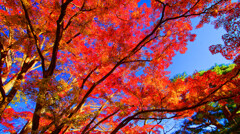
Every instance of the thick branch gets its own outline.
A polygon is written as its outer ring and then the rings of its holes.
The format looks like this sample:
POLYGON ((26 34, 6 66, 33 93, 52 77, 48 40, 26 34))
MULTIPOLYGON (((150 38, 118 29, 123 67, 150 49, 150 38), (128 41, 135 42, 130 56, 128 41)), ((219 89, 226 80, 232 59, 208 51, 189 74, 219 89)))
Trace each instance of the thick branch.
POLYGON ((0 43, 0 90, 2 98, 1 103, 3 103, 5 99, 6 95, 4 89, 3 88, 2 75, 3 61, 5 57, 5 54, 3 52, 3 46, 1 42, 0 43))
POLYGON ((20 72, 16 75, 14 79, 10 81, 10 83, 6 86, 10 86, 8 88, 10 89, 11 88, 10 92, 8 94, 5 99, 0 106, 0 119, 1 117, 3 112, 6 108, 10 102, 11 102, 14 97, 16 93, 19 89, 20 81, 21 80, 23 79, 25 75, 29 70, 36 62, 35 60, 31 60, 27 62, 29 63, 26 63, 26 59, 25 59, 20 72))
MULTIPOLYGON (((186 12, 182 15, 176 17, 170 18, 164 20, 165 9, 167 5, 165 5, 167 4, 163 5, 163 8, 161 17, 159 21, 152 31, 141 40, 130 52, 127 56, 118 61, 112 69, 104 76, 99 80, 92 85, 84 96, 80 103, 77 106, 73 111, 73 112, 69 114, 68 118, 71 118, 83 105, 88 97, 95 88, 96 86, 102 82, 114 72, 118 66, 119 66, 124 62, 130 57, 139 51, 146 43, 151 42, 149 41, 155 38, 150 39, 151 37, 158 29, 162 24, 170 20, 178 19, 179 18, 183 17, 187 17, 191 16, 200 15, 206 12, 197 13, 199 14, 194 14, 186 15, 189 11, 186 12)), ((61 128, 65 125, 64 124, 63 122, 57 129, 59 129, 53 132, 53 133, 60 132, 61 128)), ((71 42, 71 41, 72 40, 68 41, 71 42)))
POLYGON ((31 23, 31 21, 28 13, 27 8, 24 4, 22 0, 21 1, 21 3, 25 13, 25 17, 27 21, 31 32, 33 36, 35 41, 35 45, 37 49, 37 51, 41 59, 42 69, 44 73, 45 71, 45 67, 44 58, 40 49, 38 45, 39 45, 39 41, 34 31, 34 29, 31 23))
POLYGON ((52 121, 48 126, 44 127, 40 133, 40 134, 44 134, 53 124, 54 126, 54 121, 52 121))
POLYGON ((66 2, 61 5, 61 13, 57 21, 57 26, 56 35, 54 43, 52 52, 52 56, 49 68, 47 70, 46 74, 44 74, 45 79, 46 78, 52 75, 53 75, 54 70, 55 70, 57 58, 58 49, 60 40, 61 40, 63 31, 63 20, 66 13, 67 6, 74 0, 67 0, 66 2))
MULTIPOLYGON (((43 78, 47 78, 53 75, 55 68, 56 68, 57 56, 58 51, 59 43, 62 37, 63 29, 63 20, 66 13, 67 6, 74 0, 66 0, 66 2, 61 5, 61 12, 59 17, 57 21, 57 27, 55 41, 53 47, 51 61, 49 67, 46 71, 43 71, 43 78)), ((42 110, 43 107, 41 103, 42 103, 41 100, 42 100, 41 96, 44 96, 44 89, 40 88, 39 87, 39 92, 37 100, 36 107, 34 112, 33 119, 32 132, 33 134, 38 133, 39 122, 40 118, 40 114, 42 110)))
MULTIPOLYGON (((117 133, 120 129, 126 125, 137 116, 141 114, 155 112, 169 112, 167 113, 179 112, 188 110, 197 108, 198 107, 208 103, 212 101, 210 100, 206 101, 206 98, 207 100, 209 96, 213 94, 221 88, 231 80, 237 76, 238 76, 238 75, 240 71, 239 69, 237 72, 237 73, 224 83, 222 85, 218 86, 216 90, 213 91, 215 92, 210 93, 207 97, 203 98, 205 99, 198 102, 198 103, 189 107, 185 107, 177 109, 155 109, 140 111, 131 116, 128 117, 121 122, 112 132, 112 134, 113 134, 117 133)), ((225 97, 222 97, 218 99, 213 100, 213 102, 215 102, 221 100, 228 99, 229 97, 229 96, 225 97)), ((230 98, 235 96, 237 95, 233 95, 232 97, 231 95, 230 98)))
POLYGON ((91 75, 98 67, 98 66, 94 68, 86 77, 85 79, 84 77, 81 87, 82 90, 84 86, 85 84, 85 83, 91 75))
POLYGON ((28 120, 24 126, 19 133, 20 134, 25 134, 29 132, 30 131, 30 127, 31 121, 28 120))

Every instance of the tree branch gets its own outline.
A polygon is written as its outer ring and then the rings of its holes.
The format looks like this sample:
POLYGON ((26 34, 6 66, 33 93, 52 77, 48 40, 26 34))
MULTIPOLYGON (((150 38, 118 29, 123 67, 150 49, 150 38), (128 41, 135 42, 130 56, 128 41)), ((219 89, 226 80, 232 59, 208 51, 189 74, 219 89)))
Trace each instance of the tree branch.
POLYGON ((100 124, 106 120, 114 115, 120 111, 120 109, 117 110, 108 116, 104 118, 96 124, 88 131, 86 133, 88 134, 92 131, 100 124))
MULTIPOLYGON (((47 70, 45 71, 43 71, 43 78, 47 78, 53 75, 55 68, 56 68, 57 56, 58 51, 59 43, 62 37, 63 31, 63 20, 66 13, 67 6, 74 0, 66 0, 66 2, 61 5, 61 12, 57 21, 57 26, 56 35, 53 47, 51 61, 49 66, 47 70)), ((42 98, 40 97, 45 95, 44 89, 40 88, 39 87, 39 92, 38 94, 37 101, 35 109, 33 116, 32 130, 32 134, 34 134, 38 133, 39 122, 40 118, 40 114, 42 110, 43 106, 41 103, 42 98)))
POLYGON ((175 115, 171 117, 161 117, 157 118, 151 117, 153 118, 149 117, 151 118, 147 118, 137 117, 133 118, 133 120, 150 120, 148 119, 153 120, 157 120, 170 119, 174 118, 179 116, 180 115, 175 115))
MULTIPOLYGON (((157 30, 162 24, 170 20, 179 19, 177 18, 186 17, 197 15, 203 14, 205 12, 203 12, 196 14, 184 15, 187 14, 189 11, 186 12, 182 15, 175 17, 167 19, 164 20, 165 9, 167 5, 163 5, 162 15, 159 21, 152 31, 152 32, 145 36, 130 52, 127 56, 118 61, 112 69, 104 76, 99 80, 92 85, 84 96, 80 103, 77 106, 74 111, 70 114, 69 114, 68 118, 71 118, 83 105, 88 97, 97 85, 101 83, 103 81, 115 71, 115 69, 128 59, 130 57, 140 50, 145 44, 156 38, 156 36, 153 38, 149 40, 149 39, 157 30)), ((53 133, 60 132, 61 128, 65 125, 64 124, 63 122, 57 129, 59 129, 53 132, 53 133)))
POLYGON ((46 69, 45 71, 45 65, 44 58, 40 49, 38 45, 39 45, 39 41, 34 31, 34 29, 31 23, 31 22, 27 9, 22 0, 20 0, 24 11, 25 13, 25 17, 27 21, 31 32, 33 36, 35 41, 35 45, 37 49, 37 51, 39 55, 41 60, 42 68, 42 69, 45 74, 46 69))
POLYGON ((69 27, 73 19, 74 18, 79 15, 82 11, 86 2, 86 0, 84 0, 83 4, 79 11, 72 16, 69 20, 65 28, 63 29, 65 30, 69 27))
POLYGON ((68 44, 75 38, 81 34, 79 31, 78 33, 77 33, 70 39, 66 42, 68 44))
POLYGON ((0 43, 0 90, 2 98, 0 105, 1 104, 5 101, 6 96, 5 92, 3 88, 2 75, 3 61, 6 55, 4 53, 3 46, 1 42, 0 43))
POLYGON ((104 107, 106 103, 105 104, 101 106, 94 117, 88 124, 84 129, 82 132, 83 134, 89 129, 91 125, 99 115, 102 110, 104 107))
MULTIPOLYGON (((236 74, 231 77, 229 78, 231 79, 229 79, 219 86, 214 88, 216 89, 214 90, 204 98, 198 103, 200 103, 207 99, 208 98, 215 93, 225 85, 232 80, 233 80, 233 78, 237 77, 239 75, 240 71, 240 69, 238 69, 236 74)), ((230 71, 229 73, 231 73, 230 71)))
POLYGON ((44 78, 46 78, 52 75, 53 75, 56 65, 57 57, 58 50, 60 39, 61 41, 63 30, 63 20, 66 13, 67 6, 74 0, 66 0, 66 2, 61 5, 61 12, 59 17, 57 21, 57 26, 56 35, 53 47, 51 61, 49 67, 44 75, 44 78))
MULTIPOLYGON (((171 113, 175 112, 179 112, 187 110, 194 109, 198 107, 208 103, 211 102, 215 102, 221 100, 227 99, 230 97, 228 96, 226 97, 222 97, 218 99, 216 99, 212 101, 208 100, 209 101, 204 101, 218 90, 224 85, 228 82, 234 78, 239 75, 240 70, 238 69, 237 73, 224 83, 221 85, 213 92, 206 97, 205 96, 204 100, 199 101, 198 103, 189 107, 185 107, 177 109, 156 109, 146 110, 140 111, 131 116, 130 116, 126 118, 113 130, 111 134, 113 134, 118 133, 116 132, 120 130, 120 129, 126 125, 137 116, 144 113, 157 112, 167 112, 171 113)), ((232 97, 235 97, 233 96, 229 96, 232 97)))
POLYGON ((121 64, 129 63, 140 62, 149 62, 153 60, 149 60, 147 59, 145 60, 131 60, 125 61, 121 64))

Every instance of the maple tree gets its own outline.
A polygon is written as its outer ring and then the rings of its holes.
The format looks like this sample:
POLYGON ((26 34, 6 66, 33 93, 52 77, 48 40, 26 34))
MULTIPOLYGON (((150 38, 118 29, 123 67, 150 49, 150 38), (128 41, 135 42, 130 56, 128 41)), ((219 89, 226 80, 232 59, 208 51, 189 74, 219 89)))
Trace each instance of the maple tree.
MULTIPOLYGON (((202 17, 198 29, 205 23, 209 23, 211 17, 220 17, 224 14, 228 16, 234 14, 233 9, 240 5, 226 0, 152 0, 150 8, 145 4, 138 6, 139 0, 108 0, 104 1, 96 0, 0 0, 0 25, 1 33, 0 48, 1 52, 0 71, 0 84, 1 97, 0 114, 2 122, 11 132, 17 131, 21 133, 69 133, 73 132, 86 133, 114 133, 121 132, 125 133, 156 132, 163 128, 158 121, 163 119, 191 117, 193 113, 199 110, 209 102, 213 102, 223 100, 227 97, 235 97, 234 100, 239 100, 239 64, 230 72, 224 75, 220 75, 212 71, 208 71, 202 75, 196 74, 183 80, 179 79, 173 82, 168 77, 169 72, 165 70, 171 63, 172 57, 178 52, 183 53, 187 50, 186 46, 188 41, 194 41, 196 35, 191 33, 191 19, 195 17, 202 17), (19 92, 28 99, 37 104, 35 105, 28 101, 27 105, 34 105, 32 112, 19 112, 8 106, 19 92), (13 118, 21 118, 27 120, 27 124, 15 128, 14 123, 10 123, 6 120, 13 120, 13 118), (166 113, 172 114, 168 118, 166 113), (144 121, 144 125, 139 125, 144 121)), ((234 49, 240 47, 235 44, 234 49)), ((21 107, 19 103, 16 107, 21 107)))

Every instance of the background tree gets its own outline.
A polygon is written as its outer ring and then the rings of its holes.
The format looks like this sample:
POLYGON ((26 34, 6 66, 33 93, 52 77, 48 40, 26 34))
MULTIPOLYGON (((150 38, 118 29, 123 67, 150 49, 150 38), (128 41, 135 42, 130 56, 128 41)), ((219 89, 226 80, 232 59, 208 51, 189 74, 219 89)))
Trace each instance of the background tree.
MULTIPOLYGON (((215 133, 236 133, 240 131, 238 126, 239 126, 240 117, 239 115, 240 111, 239 102, 235 100, 234 102, 234 98, 240 95, 236 95, 235 97, 229 96, 231 97, 227 98, 223 101, 215 102, 211 102, 206 105, 202 106, 202 108, 189 119, 186 119, 181 129, 179 129, 177 133, 204 133, 208 132, 215 133)), ((218 65, 211 69, 213 71, 218 73, 219 74, 223 75, 227 73, 232 71, 232 69, 237 65, 233 64, 232 64, 227 66, 223 65, 219 66, 218 65)), ((200 74, 203 74, 207 71, 201 71, 200 74)))
POLYGON ((219 27, 223 26, 227 33, 222 36, 223 42, 224 40, 224 45, 219 44, 210 46, 210 48, 209 48, 212 53, 212 54, 221 53, 225 58, 229 60, 234 59, 236 63, 237 61, 239 64, 240 43, 240 29, 239 25, 240 23, 239 19, 240 17, 240 13, 239 9, 240 5, 239 3, 234 6, 236 7, 232 9, 227 11, 226 12, 227 15, 223 15, 223 16, 219 18, 214 22, 215 28, 219 28, 219 27))
MULTIPOLYGON (((216 1, 208 0, 194 0, 170 1, 151 0, 151 7, 144 5, 138 6, 139 1, 129 0, 122 1, 116 0, 103 1, 95 0, 34 0, 7 0, 1 0, 0 16, 1 36, 1 89, 2 101, 1 108, 2 118, 17 114, 15 109, 6 108, 18 91, 22 93, 35 104, 29 101, 27 105, 33 105, 32 118, 28 118, 19 113, 19 118, 25 118, 29 121, 20 129, 12 128, 11 132, 16 131, 23 133, 61 133, 75 131, 83 133, 101 132, 116 133, 120 131, 124 133, 149 132, 159 131, 162 127, 158 120, 169 118, 180 118, 189 117, 207 103, 218 101, 237 93, 240 89, 237 84, 239 71, 239 64, 230 72, 224 75, 219 75, 214 72, 210 71, 203 75, 195 74, 193 78, 189 76, 186 80, 178 80, 172 83, 167 76, 168 72, 164 70, 171 64, 172 57, 179 51, 184 54, 188 40, 193 42, 196 35, 192 34, 191 18, 199 16, 203 18, 198 26, 209 22, 211 16, 230 15, 228 11, 239 4, 223 0, 216 1), (232 90, 231 94, 221 94, 232 90), (224 88, 230 85, 236 88, 224 88), (174 115, 167 118, 167 113, 174 115), (145 121, 144 126, 138 125, 145 121), (9 82, 14 84, 7 86, 9 82)), ((2 125, 9 125, 6 120, 2 125)))
MULTIPOLYGON (((192 117, 193 120, 189 120, 185 122, 184 128, 185 132, 206 132, 208 131, 218 133, 223 133, 238 132, 240 131, 238 127, 239 121, 239 100, 235 97, 233 98, 229 98, 222 104, 212 102, 201 111, 197 112, 195 116, 192 117), (210 126, 214 126, 213 129, 206 129, 210 126), (194 125, 196 127, 190 127, 194 125)), ((224 47, 220 44, 210 46, 210 50, 213 54, 220 53, 227 59, 230 60, 234 59, 235 64, 239 64, 239 57, 240 59, 239 52, 240 48, 239 43, 240 45, 239 31, 240 33, 239 24, 240 24, 239 17, 239 3, 234 7, 236 8, 229 10, 225 12, 232 15, 224 15, 216 20, 214 23, 216 28, 223 26, 228 33, 222 36, 224 43, 224 47)), ((221 75, 231 71, 234 65, 229 65, 229 67, 225 66, 220 66, 222 67, 217 66, 211 69, 221 75)), ((235 94, 238 94, 235 96, 239 96, 239 92, 235 94)), ((239 86, 239 84, 236 85, 239 86)), ((232 92, 234 91, 229 91, 232 92)), ((182 131, 184 130, 179 130, 182 131)))

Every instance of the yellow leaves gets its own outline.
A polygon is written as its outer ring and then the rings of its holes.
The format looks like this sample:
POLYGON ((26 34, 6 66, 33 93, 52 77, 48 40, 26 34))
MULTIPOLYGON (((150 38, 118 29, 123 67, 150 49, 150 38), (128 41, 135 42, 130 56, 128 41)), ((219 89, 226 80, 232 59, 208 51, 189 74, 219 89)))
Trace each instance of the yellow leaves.
POLYGON ((10 103, 15 104, 16 107, 17 103, 19 103, 23 102, 27 103, 28 100, 26 96, 23 92, 19 91, 18 90, 12 102, 10 103))
POLYGON ((172 32, 169 30, 168 32, 167 30, 166 36, 170 36, 172 32))
POLYGON ((26 6, 27 8, 32 5, 27 1, 29 0, 21 0, 25 7, 26 6))
POLYGON ((212 15, 213 17, 217 17, 218 13, 218 10, 216 9, 212 11, 212 15))
POLYGON ((108 53, 103 53, 103 56, 102 54, 101 59, 102 63, 106 63, 107 62, 109 58, 108 53))
POLYGON ((236 85, 235 85, 232 83, 228 83, 224 85, 223 85, 222 89, 223 91, 227 91, 237 88, 236 85))
POLYGON ((134 11, 132 14, 132 18, 137 18, 135 19, 139 18, 140 13, 137 9, 137 11, 134 11))

